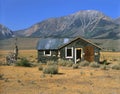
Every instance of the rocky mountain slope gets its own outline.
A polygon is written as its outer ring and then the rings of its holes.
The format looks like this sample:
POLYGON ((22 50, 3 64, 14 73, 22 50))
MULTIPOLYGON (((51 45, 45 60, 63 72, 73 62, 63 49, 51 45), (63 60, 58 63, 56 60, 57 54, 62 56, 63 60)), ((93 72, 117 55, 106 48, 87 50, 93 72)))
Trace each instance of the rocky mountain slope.
POLYGON ((0 39, 4 39, 14 37, 14 35, 12 31, 8 28, 0 24, 0 39))
POLYGON ((115 18, 115 23, 116 23, 120 25, 120 17, 119 16, 116 20, 115 18))
POLYGON ((64 37, 68 37, 83 36, 87 38, 120 38, 120 25, 117 23, 120 21, 116 22, 114 20, 100 12, 95 10, 83 10, 85 11, 80 11, 67 16, 60 17, 56 18, 51 18, 38 23, 34 25, 29 28, 15 32, 17 36, 32 37, 64 37))

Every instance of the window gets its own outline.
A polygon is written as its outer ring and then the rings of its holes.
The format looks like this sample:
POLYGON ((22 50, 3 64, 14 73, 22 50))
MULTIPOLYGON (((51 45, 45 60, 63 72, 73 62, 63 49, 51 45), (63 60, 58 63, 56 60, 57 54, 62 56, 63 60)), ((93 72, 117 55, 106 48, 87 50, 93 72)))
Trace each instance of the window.
POLYGON ((73 47, 66 47, 65 50, 65 54, 66 58, 73 58, 73 47))
POLYGON ((47 56, 51 56, 51 51, 50 50, 46 50, 45 52, 44 50, 44 55, 47 56))

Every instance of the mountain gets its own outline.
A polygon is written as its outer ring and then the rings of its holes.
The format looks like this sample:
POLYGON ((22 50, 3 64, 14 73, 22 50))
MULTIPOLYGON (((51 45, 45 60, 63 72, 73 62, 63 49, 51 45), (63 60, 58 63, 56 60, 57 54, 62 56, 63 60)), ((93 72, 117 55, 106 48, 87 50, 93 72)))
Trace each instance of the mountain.
POLYGON ((79 11, 75 13, 66 16, 55 18, 51 18, 38 23, 26 29, 17 31, 14 33, 18 36, 31 37, 69 37, 82 36, 86 38, 114 38, 112 39, 120 38, 120 25, 112 19, 109 17, 105 15, 101 12, 94 10, 82 10, 84 11, 79 11))
POLYGON ((120 17, 119 16, 116 20, 115 18, 115 23, 116 23, 120 25, 120 17))
POLYGON ((5 39, 10 38, 14 36, 13 32, 8 28, 1 24, 0 25, 0 40, 3 39, 5 39))

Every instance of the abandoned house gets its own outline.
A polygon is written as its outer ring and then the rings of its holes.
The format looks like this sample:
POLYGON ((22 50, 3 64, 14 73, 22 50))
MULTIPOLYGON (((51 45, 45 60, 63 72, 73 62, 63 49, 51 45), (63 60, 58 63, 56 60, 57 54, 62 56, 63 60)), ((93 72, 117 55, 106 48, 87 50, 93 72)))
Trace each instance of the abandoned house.
POLYGON ((79 62, 80 61, 86 60, 90 62, 94 61, 99 62, 100 56, 100 52, 101 48, 95 44, 83 38, 79 37, 75 38, 41 38, 38 42, 37 46, 38 54, 38 61, 44 62, 44 63, 48 60, 59 60, 57 59, 71 60, 75 63, 79 62))

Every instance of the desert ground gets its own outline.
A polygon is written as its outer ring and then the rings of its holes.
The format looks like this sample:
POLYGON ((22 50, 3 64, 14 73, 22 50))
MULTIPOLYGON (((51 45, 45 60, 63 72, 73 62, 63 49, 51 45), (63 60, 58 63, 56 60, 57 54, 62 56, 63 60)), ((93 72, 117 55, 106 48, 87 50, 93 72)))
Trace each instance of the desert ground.
MULTIPOLYGON (((38 70, 39 64, 37 66, 31 67, 10 66, 0 64, 0 94, 120 94, 120 70, 115 70, 113 69, 108 67, 107 71, 100 68, 93 68, 89 66, 85 67, 81 67, 81 65, 78 69, 74 69, 71 67, 64 66, 66 67, 60 66, 58 67, 59 71, 59 73, 54 75, 48 74, 44 74, 42 71, 38 70)), ((120 52, 101 52, 101 61, 106 59, 109 63, 110 61, 110 65, 118 63, 120 63, 120 52)), ((35 50, 20 50, 19 53, 19 57, 25 57, 30 60, 29 61, 34 63, 37 64, 37 51, 35 50)), ((0 63, 5 63, 5 56, 10 52, 12 52, 12 50, 0 50, 0 63)), ((42 65, 43 67, 47 65, 42 65)))

